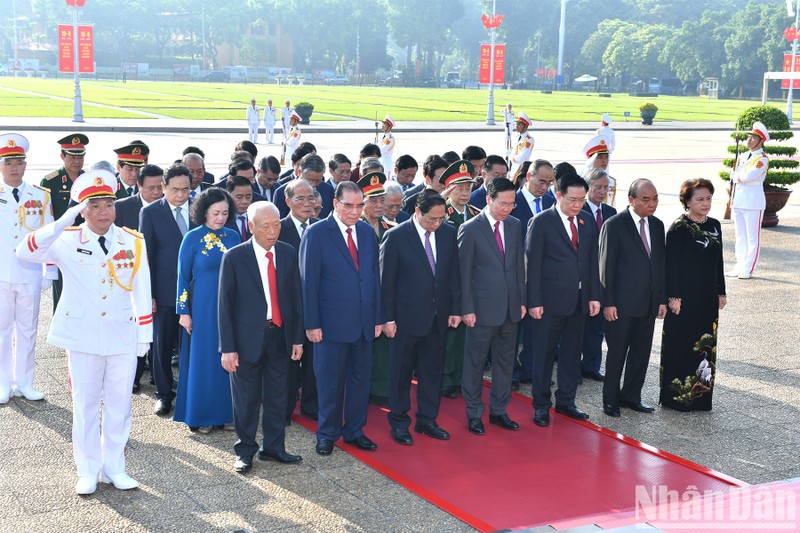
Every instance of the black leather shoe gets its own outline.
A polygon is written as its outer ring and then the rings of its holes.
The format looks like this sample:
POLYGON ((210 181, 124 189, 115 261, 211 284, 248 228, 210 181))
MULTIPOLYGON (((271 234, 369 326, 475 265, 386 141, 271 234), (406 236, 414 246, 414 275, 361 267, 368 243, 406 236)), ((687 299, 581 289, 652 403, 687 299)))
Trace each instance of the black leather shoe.
POLYGON ((176 367, 180 366, 179 365, 180 354, 174 354, 171 359, 171 366, 176 367))
POLYGON ((172 409, 172 405, 171 401, 163 400, 157 400, 156 404, 155 402, 154 412, 156 415, 163 416, 168 415, 172 409))
POLYGON ((458 397, 458 392, 456 388, 454 387, 449 387, 442 390, 441 395, 442 397, 450 399, 454 399, 458 397))
POLYGON ((615 406, 611 404, 603 403, 603 411, 607 416, 614 417, 619 417, 621 416, 619 407, 615 406))
POLYGON ((532 378, 520 378, 519 380, 520 384, 532 384, 532 378))
POLYGON ((370 395, 369 402, 371 404, 373 404, 383 408, 389 408, 388 398, 384 396, 370 395))
POLYGON ((132 393, 135 394, 140 392, 141 388, 140 384, 138 383, 134 383, 132 387, 132 393))
POLYGON ((473 418, 468 420, 468 431, 476 435, 484 435, 485 429, 482 420, 479 418, 473 418))
POLYGON ((332 440, 328 439, 322 439, 317 441, 315 450, 319 455, 326 456, 332 454, 334 444, 332 440))
POLYGON ((509 418, 507 414, 503 414, 499 415, 490 415, 489 420, 491 424, 497 425, 504 429, 515 431, 519 429, 519 425, 515 422, 509 418))
POLYGON ((234 464, 234 469, 237 473, 244 474, 248 472, 252 469, 252 460, 240 457, 237 458, 234 464))
POLYGON ((541 427, 548 427, 550 420, 549 413, 549 409, 540 408, 542 409, 535 409, 533 420, 534 424, 541 427))
POLYGON ((424 434, 434 439, 441 440, 448 440, 451 438, 449 433, 443 429, 434 422, 430 424, 415 425, 414 430, 415 432, 424 434))
POLYGON ((258 456, 259 460, 266 461, 274 461, 279 462, 285 464, 293 464, 302 461, 302 457, 298 455, 291 454, 285 451, 278 452, 276 453, 264 451, 259 451, 258 456))
POLYGON ((621 401, 620 404, 621 406, 626 407, 638 412, 647 413, 651 413, 655 411, 655 408, 649 405, 639 402, 637 403, 629 401, 621 401))
POLYGON ((558 404, 555 408, 556 413, 562 414, 571 418, 578 420, 585 420, 589 419, 589 415, 573 405, 569 406, 558 406, 558 404))
POLYGON ((407 446, 413 445, 413 437, 407 429, 392 429, 391 432, 392 439, 399 444, 407 446))
POLYGON ((351 440, 345 440, 345 442, 358 448, 365 451, 373 451, 377 449, 377 445, 372 441, 364 435, 363 435, 351 440))
POLYGON ((309 413, 301 412, 301 415, 312 420, 317 421, 318 421, 318 414, 316 413, 309 413))
POLYGON ((512 379, 511 386, 511 390, 514 391, 518 391, 520 387, 520 380, 516 379, 512 379))
POLYGON ((606 376, 601 372, 597 371, 582 371, 581 374, 582 377, 594 380, 594 381, 603 382, 606 376))

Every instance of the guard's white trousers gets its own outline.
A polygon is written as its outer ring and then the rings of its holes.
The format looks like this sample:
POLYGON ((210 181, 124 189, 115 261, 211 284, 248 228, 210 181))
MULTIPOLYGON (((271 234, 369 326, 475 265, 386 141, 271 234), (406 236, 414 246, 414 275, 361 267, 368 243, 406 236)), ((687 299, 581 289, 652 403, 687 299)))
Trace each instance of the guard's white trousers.
POLYGON ((760 253, 760 243, 761 227, 763 216, 763 210, 737 209, 733 209, 736 237, 735 251, 736 257, 736 272, 744 274, 752 274, 756 266, 760 253))
POLYGON ((35 343, 37 334, 39 312, 41 297, 41 283, 14 283, 0 282, 0 389, 8 391, 15 385, 21 387, 33 385, 35 343))
POLYGON ((130 434, 132 417, 132 388, 137 362, 136 354, 103 356, 68 350, 69 368, 73 401, 73 453, 79 477, 97 477, 102 470, 108 476, 125 472, 125 448, 130 434), (102 424, 100 420, 101 399, 103 407, 102 424))
POLYGON ((274 122, 273 124, 269 124, 265 123, 265 126, 267 141, 269 144, 273 144, 275 126, 274 122))
POLYGON ((253 123, 248 123, 249 137, 249 141, 255 144, 257 144, 257 139, 258 135, 259 125, 258 123, 252 124, 253 123))

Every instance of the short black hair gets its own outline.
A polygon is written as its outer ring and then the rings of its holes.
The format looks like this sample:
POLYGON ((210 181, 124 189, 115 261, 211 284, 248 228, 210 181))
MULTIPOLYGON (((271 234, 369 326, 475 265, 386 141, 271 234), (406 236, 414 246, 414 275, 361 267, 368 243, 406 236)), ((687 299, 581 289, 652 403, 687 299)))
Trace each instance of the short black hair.
POLYGON ((361 159, 372 156, 380 157, 381 153, 380 148, 376 144, 370 143, 366 143, 359 152, 359 156, 361 159))
POLYGON ((538 159, 533 162, 533 169, 532 167, 531 173, 536 174, 543 167, 548 167, 552 169, 553 165, 548 161, 543 159, 538 159))
POLYGON ((276 174, 280 174, 280 164, 277 158, 271 155, 262 158, 259 162, 259 169, 263 172, 269 171, 276 174))
POLYGON ((223 201, 228 202, 228 219, 226 223, 231 221, 235 217, 236 211, 234 202, 230 194, 225 190, 219 187, 210 187, 200 193, 190 206, 190 217, 192 222, 198 226, 205 224, 206 213, 211 205, 223 201))
POLYGON ((443 154, 442 153, 442 158, 447 162, 448 166, 453 163, 459 160, 460 158, 456 152, 454 151, 448 151, 443 154))
POLYGON ((146 164, 141 170, 138 177, 137 176, 137 181, 140 186, 144 184, 144 179, 148 177, 158 176, 163 179, 164 173, 163 169, 156 165, 150 164, 146 164))
POLYGON ((491 155, 487 156, 483 166, 483 170, 490 171, 494 165, 502 165, 508 169, 508 166, 504 158, 498 155, 491 155))
POLYGON ((308 153, 300 162, 300 167, 301 173, 307 172, 307 171, 324 173, 325 168, 325 164, 322 158, 316 154, 308 153))
POLYGON ((335 200, 341 201, 346 191, 362 193, 361 189, 355 182, 349 181, 341 181, 337 186, 335 192, 335 200))
POLYGON ((231 154, 230 161, 234 161, 238 159, 248 159, 254 161, 255 159, 249 151, 245 150, 236 150, 231 154))
POLYGON ((170 180, 176 177, 182 176, 186 176, 191 181, 191 173, 189 169, 184 165, 180 163, 175 163, 170 166, 164 174, 164 180, 165 184, 169 184, 170 180))
POLYGON ((302 147, 298 147, 293 153, 291 158, 291 162, 293 166, 298 162, 304 157, 312 152, 302 147))
POLYGON ((249 160, 245 159, 237 159, 232 162, 229 166, 229 174, 232 176, 236 176, 240 171, 244 171, 252 169, 255 173, 255 168, 253 164, 249 160))
POLYGON ((486 153, 484 149, 478 146, 471 145, 465 148, 462 153, 462 159, 471 161, 483 159, 487 157, 486 153))
POLYGON ((252 190, 252 184, 248 178, 241 176, 235 176, 231 175, 226 181, 226 190, 230 193, 232 193, 235 187, 242 186, 246 186, 252 190))
POLYGON ((399 171, 405 170, 411 168, 419 168, 417 161, 410 155, 406 154, 399 157, 395 162, 395 168, 399 171))
POLYGON ((444 198, 437 192, 435 190, 426 188, 417 195, 416 202, 416 208, 419 208, 422 214, 426 214, 434 207, 439 205, 444 206, 445 202, 444 198))
POLYGON ((448 164, 441 156, 433 154, 427 157, 423 165, 423 172, 424 176, 433 179, 436 170, 440 168, 447 168, 448 164))
POLYGON ((352 163, 346 155, 339 153, 332 156, 328 163, 328 167, 331 172, 335 171, 341 164, 347 163, 352 165, 352 163))
POLYGON ((506 178, 499 177, 492 180, 486 187, 487 195, 493 199, 496 199, 497 195, 502 192, 509 191, 516 192, 517 188, 512 181, 506 178))
POLYGON ((309 142, 303 142, 297 147, 305 150, 309 153, 316 153, 317 151, 316 146, 309 142))
POLYGON ((576 173, 572 173, 563 176, 557 183, 558 191, 563 195, 567 194, 568 189, 571 187, 582 187, 586 193, 589 188, 587 182, 581 177, 576 173))
POLYGON ((238 143, 235 148, 236 151, 246 151, 252 155, 253 160, 255 160, 258 154, 258 150, 255 144, 248 140, 243 140, 238 143))
POLYGON ((205 154, 203 150, 198 147, 194 146, 188 146, 183 150, 182 155, 184 156, 190 153, 198 154, 199 155, 204 159, 205 159, 205 154))
MULTIPOLYGON (((654 186, 651 180, 644 178, 638 178, 632 182, 629 188, 628 196, 632 198, 637 198, 639 191, 640 187, 646 183, 654 186)), ((710 191, 713 195, 713 184, 710 191)))

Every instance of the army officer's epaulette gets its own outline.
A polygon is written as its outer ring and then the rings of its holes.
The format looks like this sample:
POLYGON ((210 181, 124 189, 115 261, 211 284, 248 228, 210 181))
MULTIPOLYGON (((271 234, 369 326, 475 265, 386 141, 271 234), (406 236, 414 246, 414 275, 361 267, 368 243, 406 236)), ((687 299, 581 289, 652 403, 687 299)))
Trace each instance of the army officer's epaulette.
POLYGON ((133 235, 138 238, 143 239, 144 237, 142 233, 127 227, 122 226, 124 227, 121 228, 126 232, 133 235))
POLYGON ((80 227, 78 226, 68 226, 70 227, 66 227, 64 231, 75 231, 80 229, 80 227))
POLYGON ((467 204, 467 208, 472 216, 477 216, 479 213, 480 215, 481 210, 475 207, 470 204, 467 204))
POLYGON ((44 192, 48 194, 50 194, 50 190, 46 188, 39 185, 34 184, 30 184, 31 186, 44 192))
POLYGON ((47 180, 57 177, 59 174, 59 170, 55 170, 50 173, 44 176, 44 179, 47 180))
POLYGON ((397 222, 390 221, 386 220, 381 220, 382 226, 383 224, 384 229, 390 229, 396 226, 397 226, 397 222))

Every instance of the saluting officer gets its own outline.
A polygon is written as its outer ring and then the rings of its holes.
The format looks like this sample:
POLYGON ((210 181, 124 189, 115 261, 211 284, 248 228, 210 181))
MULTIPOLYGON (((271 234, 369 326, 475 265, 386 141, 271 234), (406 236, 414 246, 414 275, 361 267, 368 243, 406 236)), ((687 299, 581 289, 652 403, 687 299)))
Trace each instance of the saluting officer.
POLYGON ((519 134, 517 142, 513 150, 508 150, 507 155, 510 165, 510 169, 509 174, 513 176, 521 164, 530 159, 534 145, 534 140, 528 129, 531 125, 531 121, 525 113, 521 112, 516 120, 516 130, 519 134))
POLYGON ((381 153, 380 160, 382 165, 385 170, 388 179, 391 179, 391 170, 394 169, 393 158, 393 153, 395 146, 395 140, 392 133, 392 129, 395 127, 395 123, 389 114, 387 114, 382 122, 382 129, 384 134, 380 144, 380 149, 381 153))
POLYGON ((137 359, 146 353, 152 338, 152 308, 150 294, 150 276, 144 238, 134 230, 116 227, 114 204, 117 180, 111 172, 94 169, 77 179, 72 189, 72 199, 77 203, 55 222, 33 232, 17 247, 16 253, 21 259, 42 263, 55 263, 61 270, 65 279, 63 297, 51 324, 48 343, 67 350, 73 401, 73 452, 79 478, 75 488, 78 494, 86 495, 95 492, 98 480, 112 484, 120 490, 134 489, 139 483, 125 473, 125 447, 131 428, 131 393, 137 359), (86 222, 77 227, 69 227, 80 213, 86 222), (100 420, 101 399, 103 407, 102 424, 100 420))
MULTIPOLYGON (((29 233, 53 221, 51 197, 48 189, 23 182, 26 165, 26 153, 29 147, 28 139, 18 134, 11 133, 0 136, 0 172, 2 176, 0 189, 0 242, 0 404, 7 403, 11 395, 22 396, 29 400, 41 400, 45 395, 33 388, 34 356, 37 333, 43 274, 43 266, 22 261, 16 256, 14 250, 29 233)), ((56 277, 53 266, 49 278, 56 277)))
POLYGON ((133 196, 138 194, 138 178, 141 168, 146 164, 149 153, 149 148, 145 143, 135 141, 128 145, 113 150, 117 155, 118 188, 116 194, 116 198, 121 199, 133 196))

